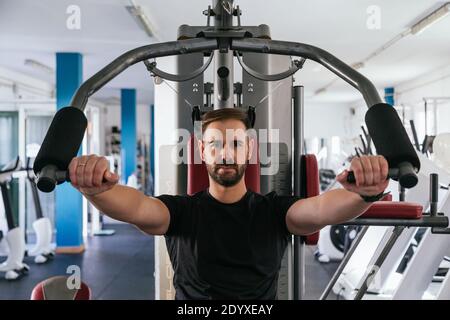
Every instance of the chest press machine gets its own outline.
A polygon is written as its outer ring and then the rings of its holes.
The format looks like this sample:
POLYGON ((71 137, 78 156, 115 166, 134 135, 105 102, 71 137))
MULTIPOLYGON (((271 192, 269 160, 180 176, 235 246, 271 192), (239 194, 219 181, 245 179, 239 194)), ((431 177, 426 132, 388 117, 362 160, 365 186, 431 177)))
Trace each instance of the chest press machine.
MULTIPOLYGON (((313 158, 304 156, 303 145, 303 86, 292 87, 293 76, 303 65, 307 59, 317 62, 348 83, 361 93, 368 107, 365 120, 377 152, 386 158, 391 169, 391 177, 407 188, 414 187, 417 182, 417 173, 420 168, 420 162, 404 128, 394 108, 382 100, 373 84, 364 76, 325 50, 303 43, 272 40, 268 25, 250 26, 241 26, 241 11, 238 6, 233 6, 233 0, 214 0, 204 13, 207 18, 207 26, 180 26, 177 41, 146 45, 129 51, 120 56, 83 83, 76 91, 69 105, 56 113, 35 160, 33 169, 37 177, 37 187, 44 192, 51 192, 57 185, 69 180, 67 176, 68 165, 79 149, 87 126, 87 121, 84 111, 89 97, 130 66, 142 61, 152 75, 166 80, 179 82, 181 87, 195 93, 199 103, 191 109, 193 119, 198 119, 200 112, 221 108, 248 108, 250 114, 256 115, 256 128, 273 128, 273 116, 277 119, 276 124, 281 132, 287 130, 283 153, 285 169, 282 173, 278 172, 275 177, 284 176, 283 187, 278 186, 279 178, 261 177, 261 192, 266 188, 275 189, 280 188, 280 194, 303 196, 314 195, 313 191, 302 190, 309 173, 307 165, 302 167, 302 161, 317 168, 313 158), (271 95, 266 84, 274 81, 285 81, 289 84, 287 109, 282 111, 271 107, 254 109, 262 97, 271 95), (179 74, 170 74, 157 68, 157 62, 149 60, 166 56, 177 56, 179 71, 190 67, 190 72, 179 74), (283 56, 287 70, 273 74, 269 64, 257 64, 270 56, 275 60, 283 56), (234 57, 244 69, 242 84, 234 84, 234 57), (203 73, 213 63, 214 84, 203 83, 203 73), (187 63, 192 56, 197 60, 191 64, 187 63), (290 56, 299 57, 300 60, 291 61, 290 56), (283 112, 288 119, 277 118, 283 112), (258 65, 263 67, 265 71, 255 70, 258 65), (295 187, 291 191, 291 178, 295 187), (203 99, 204 93, 207 99, 205 105, 203 99), (208 57, 207 62, 203 64, 204 57, 208 57), (232 24, 235 17, 238 25, 232 24), (192 71, 192 65, 199 68, 192 71), (215 25, 210 25, 212 19, 215 25), (290 167, 293 161, 293 171, 290 167)), ((309 237, 294 236, 287 252, 287 269, 288 289, 284 298, 299 299, 304 298, 304 245, 317 240, 317 235, 309 237)), ((419 218, 420 222, 432 226, 446 227, 448 221, 437 216, 419 218)), ((407 205, 391 203, 403 214, 407 205)), ((361 219, 359 223, 387 223, 361 219)), ((412 222, 400 219, 397 224, 412 222)), ((415 214, 419 209, 411 204, 415 214)))

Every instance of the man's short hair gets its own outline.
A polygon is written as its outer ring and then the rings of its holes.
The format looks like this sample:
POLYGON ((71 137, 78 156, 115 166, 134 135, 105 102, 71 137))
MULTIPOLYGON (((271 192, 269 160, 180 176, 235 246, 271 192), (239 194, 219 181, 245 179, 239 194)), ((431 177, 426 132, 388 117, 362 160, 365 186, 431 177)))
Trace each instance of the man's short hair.
POLYGON ((203 135, 208 125, 213 122, 217 121, 221 121, 229 119, 233 119, 241 121, 245 126, 246 131, 251 128, 250 122, 248 118, 247 113, 239 109, 235 108, 221 108, 223 109, 218 109, 210 111, 206 113, 202 116, 202 133, 203 135))

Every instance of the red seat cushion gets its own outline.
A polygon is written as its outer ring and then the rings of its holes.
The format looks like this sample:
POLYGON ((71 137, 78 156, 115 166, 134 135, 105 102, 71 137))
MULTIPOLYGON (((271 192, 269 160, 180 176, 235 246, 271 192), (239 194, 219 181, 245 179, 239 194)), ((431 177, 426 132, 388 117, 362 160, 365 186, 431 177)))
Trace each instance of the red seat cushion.
POLYGON ((385 195, 381 200, 384 201, 392 201, 392 194, 389 193, 385 195))
POLYGON ((317 244, 319 240, 320 231, 319 231, 312 234, 305 236, 305 244, 308 245, 317 245, 317 244))
POLYGON ((377 201, 363 214, 359 217, 364 218, 368 218, 391 219, 419 219, 422 217, 423 207, 419 204, 408 202, 377 201))
MULTIPOLYGON (((197 138, 192 134, 188 144, 188 161, 187 194, 192 195, 209 187, 209 178, 205 163, 201 159, 198 147, 197 138)), ((251 161, 247 166, 245 173, 245 181, 247 188, 257 193, 260 193, 260 169, 257 142, 255 145, 251 161)))
POLYGON ((318 165, 315 155, 312 154, 308 154, 303 156, 305 160, 306 170, 306 196, 307 198, 316 196, 320 194, 320 185, 318 165))
POLYGON ((36 285, 33 290, 31 296, 31 300, 91 300, 91 290, 85 283, 81 282, 79 289, 69 289, 67 284, 68 276, 56 276, 45 280, 36 285))
MULTIPOLYGON (((307 198, 316 196, 320 194, 320 185, 318 165, 315 155, 311 154, 303 155, 305 168, 306 176, 306 196, 307 198)), ((318 243, 320 231, 315 233, 311 234, 304 237, 305 243, 308 245, 315 245, 318 243)))

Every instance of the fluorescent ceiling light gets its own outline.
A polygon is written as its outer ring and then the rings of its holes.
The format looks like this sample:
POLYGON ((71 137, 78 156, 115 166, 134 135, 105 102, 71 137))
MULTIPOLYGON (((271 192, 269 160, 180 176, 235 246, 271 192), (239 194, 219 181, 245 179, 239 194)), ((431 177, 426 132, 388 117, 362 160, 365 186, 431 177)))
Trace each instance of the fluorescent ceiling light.
POLYGON ((140 6, 133 4, 134 5, 126 6, 126 8, 131 15, 138 24, 142 30, 143 29, 146 32, 149 37, 154 37, 154 33, 153 28, 149 19, 145 13, 144 12, 141 6, 140 6))
POLYGON ((414 34, 419 34, 421 33, 432 25, 441 20, 445 17, 450 13, 450 2, 446 2, 446 3, 422 19, 411 27, 411 34, 416 35, 414 34))
POLYGON ((53 74, 54 73, 54 69, 40 62, 33 59, 25 59, 24 64, 24 65, 29 66, 37 70, 43 71, 49 74, 53 74))

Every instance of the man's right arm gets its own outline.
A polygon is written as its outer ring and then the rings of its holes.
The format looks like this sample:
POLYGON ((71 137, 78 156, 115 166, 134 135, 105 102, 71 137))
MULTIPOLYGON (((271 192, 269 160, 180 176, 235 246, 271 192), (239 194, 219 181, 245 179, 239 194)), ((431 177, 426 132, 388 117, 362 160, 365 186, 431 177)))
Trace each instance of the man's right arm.
POLYGON ((163 202, 156 198, 149 197, 135 189, 130 187, 120 185, 116 185, 112 189, 93 196, 86 195, 86 198, 100 211, 112 218, 118 220, 133 224, 146 233, 154 235, 163 235, 168 229, 170 218, 168 209, 163 202))
POLYGON ((163 202, 156 198, 149 197, 137 190, 126 186, 118 185, 118 176, 110 172, 108 166, 108 161, 103 157, 93 155, 74 158, 69 166, 69 171, 72 185, 77 189, 100 211, 114 219, 133 224, 145 232, 154 235, 161 235, 165 234, 169 226, 170 219, 169 210, 163 202))

